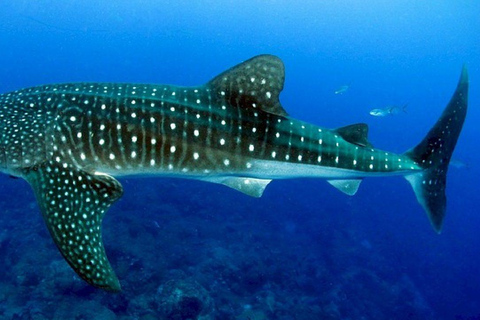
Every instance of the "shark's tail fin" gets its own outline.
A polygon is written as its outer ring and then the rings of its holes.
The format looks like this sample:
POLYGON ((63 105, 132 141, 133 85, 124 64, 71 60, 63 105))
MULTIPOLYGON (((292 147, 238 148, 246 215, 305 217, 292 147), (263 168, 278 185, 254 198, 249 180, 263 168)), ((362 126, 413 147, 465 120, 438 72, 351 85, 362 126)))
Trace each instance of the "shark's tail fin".
POLYGON ((405 176, 412 186, 418 201, 427 213, 433 228, 440 234, 445 213, 446 205, 445 186, 446 188, 446 176, 450 160, 462 128, 467 112, 468 90, 468 76, 466 67, 464 66, 456 89, 449 103, 441 116, 422 141, 415 147, 405 153, 425 169, 421 173, 405 176))

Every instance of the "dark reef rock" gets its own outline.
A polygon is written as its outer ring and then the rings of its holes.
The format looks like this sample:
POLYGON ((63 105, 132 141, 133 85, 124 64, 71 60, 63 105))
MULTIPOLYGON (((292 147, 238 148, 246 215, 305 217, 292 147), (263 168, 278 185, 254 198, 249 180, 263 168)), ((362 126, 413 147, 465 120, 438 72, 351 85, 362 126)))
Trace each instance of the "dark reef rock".
POLYGON ((157 295, 158 311, 162 314, 162 319, 175 320, 206 320, 213 319, 213 301, 205 288, 195 281, 189 280, 178 280, 174 279, 167 282, 158 289, 157 295))

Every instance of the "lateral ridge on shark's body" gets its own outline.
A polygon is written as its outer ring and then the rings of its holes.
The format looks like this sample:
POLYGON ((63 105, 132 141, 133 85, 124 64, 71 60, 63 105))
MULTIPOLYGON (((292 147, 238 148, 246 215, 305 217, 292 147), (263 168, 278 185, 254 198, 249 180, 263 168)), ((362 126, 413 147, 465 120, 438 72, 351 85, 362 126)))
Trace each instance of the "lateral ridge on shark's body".
POLYGON ((396 154, 372 148, 367 139, 368 125, 357 124, 333 130, 322 128, 290 118, 278 100, 284 84, 284 66, 280 59, 269 54, 253 58, 221 74, 203 86, 183 87, 164 85, 94 83, 59 84, 34 87, 0 95, 0 168, 3 172, 26 179, 32 186, 48 229, 63 256, 80 277, 94 286, 113 291, 120 291, 120 284, 107 259, 102 241, 101 226, 104 213, 123 194, 122 185, 112 176, 131 175, 159 175, 197 179, 226 185, 250 195, 260 197, 270 180, 301 177, 325 178, 335 187, 350 195, 355 194, 363 177, 375 176, 404 175, 412 185, 418 200, 427 213, 435 231, 440 232, 445 211, 445 187, 448 165, 462 127, 467 111, 468 77, 464 67, 455 94, 436 124, 416 147, 404 154, 396 154))

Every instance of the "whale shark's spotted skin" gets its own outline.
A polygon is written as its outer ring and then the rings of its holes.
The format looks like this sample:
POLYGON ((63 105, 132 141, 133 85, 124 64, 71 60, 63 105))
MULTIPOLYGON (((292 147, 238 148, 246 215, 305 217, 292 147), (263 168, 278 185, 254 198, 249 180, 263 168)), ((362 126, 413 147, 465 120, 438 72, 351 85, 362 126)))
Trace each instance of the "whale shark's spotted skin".
POLYGON ((355 193, 364 176, 405 175, 412 184, 418 199, 427 212, 435 229, 440 231, 445 209, 444 187, 447 167, 466 114, 468 81, 465 69, 457 90, 441 118, 423 141, 407 154, 395 154, 373 148, 367 139, 368 127, 363 123, 332 130, 322 128, 290 118, 280 104, 279 97, 284 81, 284 64, 275 56, 263 55, 251 59, 221 74, 203 86, 185 87, 162 85, 96 83, 77 83, 39 86, 0 95, 0 168, 3 172, 25 178, 33 187, 49 231, 64 257, 81 277, 92 285, 110 290, 120 290, 120 285, 106 257, 101 236, 101 224, 104 213, 122 194, 122 186, 113 176, 130 175, 160 175, 190 178, 224 184, 250 195, 259 197, 271 179, 302 177, 325 177, 333 186, 350 195, 355 193))

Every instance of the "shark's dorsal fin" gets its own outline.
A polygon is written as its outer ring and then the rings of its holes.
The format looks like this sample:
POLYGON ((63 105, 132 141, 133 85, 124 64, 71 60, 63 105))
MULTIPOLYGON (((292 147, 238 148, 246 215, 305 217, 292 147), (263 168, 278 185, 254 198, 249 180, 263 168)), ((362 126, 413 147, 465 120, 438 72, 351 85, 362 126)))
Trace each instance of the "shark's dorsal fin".
POLYGON ((24 171, 24 176, 33 188, 46 224, 53 239, 63 256, 78 275, 93 286, 113 291, 120 291, 120 284, 106 257, 101 234, 101 225, 104 214, 111 204, 121 197, 123 190, 119 182, 112 177, 105 175, 90 174, 69 165, 51 161, 24 171))
POLYGON ((359 124, 354 124, 338 128, 335 130, 337 134, 341 136, 345 140, 356 145, 364 147, 372 147, 372 144, 368 140, 368 125, 364 123, 357 123, 359 124))
POLYGON ((222 73, 206 84, 216 96, 219 103, 226 101, 231 105, 257 108, 267 112, 282 116, 287 116, 286 112, 281 105, 279 99, 279 95, 283 88, 285 75, 283 62, 277 57, 270 55, 261 55, 252 58, 222 73))

